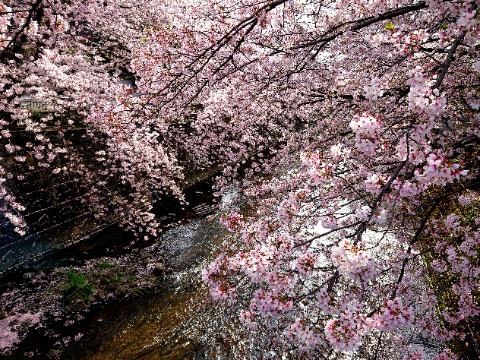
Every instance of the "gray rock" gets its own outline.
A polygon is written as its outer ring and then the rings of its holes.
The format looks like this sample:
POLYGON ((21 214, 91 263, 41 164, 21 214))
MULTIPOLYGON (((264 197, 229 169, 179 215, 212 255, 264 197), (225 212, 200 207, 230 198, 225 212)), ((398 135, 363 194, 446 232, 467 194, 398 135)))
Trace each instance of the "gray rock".
POLYGON ((34 278, 35 277, 35 273, 33 272, 28 272, 23 275, 24 278, 29 280, 34 278))
POLYGON ((159 262, 155 264, 154 271, 153 271, 155 275, 160 275, 164 273, 166 268, 164 263, 159 262))
POLYGON ((117 298, 121 297, 125 295, 125 292, 121 289, 116 289, 114 292, 114 296, 117 298))
POLYGON ((60 352, 58 350, 52 349, 47 353, 48 358, 53 359, 59 359, 60 357, 60 352))
POLYGON ((97 298, 101 301, 107 300, 106 299, 107 297, 107 293, 105 291, 101 290, 100 289, 96 295, 97 298))

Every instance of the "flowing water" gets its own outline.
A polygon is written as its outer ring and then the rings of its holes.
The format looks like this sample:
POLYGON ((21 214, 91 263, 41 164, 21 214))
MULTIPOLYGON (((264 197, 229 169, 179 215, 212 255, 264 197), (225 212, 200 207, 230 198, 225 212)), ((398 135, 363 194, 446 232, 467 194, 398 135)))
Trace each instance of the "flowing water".
MULTIPOLYGON (((72 317, 84 318, 70 326, 66 326, 65 318, 60 319, 53 316, 46 322, 44 327, 30 330, 17 349, 2 358, 9 359, 96 359, 100 360, 161 359, 199 359, 212 358, 212 353, 206 354, 207 350, 201 344, 202 329, 199 325, 207 312, 200 306, 206 297, 207 292, 200 278, 200 269, 210 257, 216 246, 220 245, 226 234, 215 213, 211 214, 214 207, 210 193, 196 189, 198 201, 192 201, 188 209, 174 220, 176 224, 156 240, 155 244, 165 260, 165 271, 157 278, 153 287, 124 297, 92 304, 88 310, 83 310, 72 317), (51 338, 52 333, 59 334, 57 340, 51 338)), ((103 235, 99 234, 101 241, 92 245, 87 243, 62 251, 57 257, 53 256, 39 262, 36 271, 49 271, 53 266, 86 263, 100 256, 119 256, 123 254, 129 241, 123 234, 107 229, 103 235), (106 245, 112 243, 111 239, 122 244, 116 248, 106 245)), ((140 259, 143 250, 140 246, 137 250, 140 259)), ((19 272, 19 283, 25 273, 19 272)), ((13 278, 12 283, 18 282, 13 278)))
POLYGON ((225 234, 213 215, 173 229, 164 234, 160 240, 173 271, 165 280, 162 291, 127 309, 123 308, 110 316, 106 325, 98 328, 92 347, 87 341, 79 343, 86 349, 82 355, 77 346, 64 356, 95 360, 142 359, 201 359, 207 356, 199 341, 201 330, 197 326, 200 314, 198 304, 204 299, 206 292, 200 281, 199 267, 216 245, 220 244, 225 234))

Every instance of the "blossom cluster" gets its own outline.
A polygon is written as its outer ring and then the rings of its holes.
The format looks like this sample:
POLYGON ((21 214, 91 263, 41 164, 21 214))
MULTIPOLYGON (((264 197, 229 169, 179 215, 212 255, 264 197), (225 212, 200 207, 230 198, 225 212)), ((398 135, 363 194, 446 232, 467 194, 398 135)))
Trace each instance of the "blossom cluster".
POLYGON ((355 115, 349 125, 356 135, 356 147, 364 153, 369 155, 373 155, 380 144, 380 136, 383 126, 379 119, 368 113, 365 113, 361 115, 355 115))
POLYGON ((301 319, 297 318, 287 329, 285 333, 286 337, 295 344, 298 345, 300 350, 303 351, 310 350, 315 348, 324 341, 320 333, 311 328, 301 319))
POLYGON ((427 158, 427 164, 423 168, 424 172, 419 176, 422 182, 427 183, 438 185, 446 185, 446 184, 460 179, 460 176, 465 176, 468 174, 468 170, 462 170, 460 164, 450 160, 439 150, 434 152, 430 153, 427 158))
POLYGON ((339 349, 342 350, 350 351, 358 349, 362 343, 362 336, 369 331, 368 326, 368 321, 367 317, 359 312, 357 307, 353 306, 341 312, 338 317, 328 320, 325 326, 325 332, 327 340, 334 346, 339 349))
POLYGON ((220 221, 228 230, 234 232, 232 231, 238 230, 241 226, 243 222, 243 216, 239 214, 235 213, 225 213, 220 217, 220 221))
POLYGON ((360 278, 367 281, 376 275, 375 263, 368 251, 364 249, 362 244, 355 245, 344 239, 339 242, 337 246, 333 247, 331 252, 331 256, 333 264, 336 265, 341 273, 350 277, 356 280, 360 280, 360 278))
POLYGON ((394 300, 390 299, 385 301, 379 312, 373 317, 372 322, 373 327, 379 330, 384 331, 390 331, 396 328, 404 326, 413 323, 414 317, 412 307, 404 306, 400 298, 395 298, 394 300))

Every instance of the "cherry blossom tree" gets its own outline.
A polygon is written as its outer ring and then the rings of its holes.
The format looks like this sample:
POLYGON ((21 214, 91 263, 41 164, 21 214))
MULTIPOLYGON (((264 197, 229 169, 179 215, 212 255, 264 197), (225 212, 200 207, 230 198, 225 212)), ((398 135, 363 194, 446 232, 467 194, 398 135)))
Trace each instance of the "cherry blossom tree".
MULTIPOLYGON (((155 1, 39 1, 2 5, 1 82, 4 150, 20 162, 35 158, 37 166, 74 177, 84 191, 82 197, 101 218, 115 214, 135 231, 157 232, 151 205, 160 190, 181 197, 181 182, 188 170, 220 168, 219 191, 237 186, 247 207, 242 212, 226 209, 221 221, 232 231, 232 240, 202 274, 214 299, 225 304, 235 325, 232 335, 243 334, 235 345, 240 357, 260 348, 293 356, 344 357, 350 351, 360 358, 420 358, 428 356, 415 344, 430 336, 446 347, 436 358, 478 357, 480 203, 478 197, 480 43, 478 1, 425 1, 215 0, 166 3, 155 1), (57 120, 54 115, 35 117, 22 103, 22 96, 35 96, 59 112, 73 113, 93 145, 94 157, 68 138, 58 147, 45 130, 57 120), (13 141, 9 127, 16 123, 35 135, 35 141, 25 144, 13 141), (127 86, 121 80, 127 77, 133 81, 127 86)), ((0 183, 9 219, 21 230, 23 205, 14 200, 7 168, 0 183)))
POLYGON ((265 337, 252 336, 247 344, 257 349, 268 348, 278 351, 312 351, 318 356, 353 351, 368 358, 426 357, 414 342, 430 334, 450 347, 437 358, 453 358, 452 350, 460 356, 477 357, 479 304, 478 223, 478 72, 478 11, 476 2, 290 2, 279 1, 253 4, 218 5, 228 40, 218 40, 201 58, 211 56, 205 66, 213 66, 206 79, 195 78, 197 86, 214 86, 201 117, 227 117, 241 133, 233 138, 244 139, 243 133, 258 133, 247 138, 258 142, 250 148, 230 155, 241 169, 243 161, 252 161, 241 188, 246 199, 255 199, 256 216, 225 213, 223 220, 228 228, 238 234, 203 274, 214 299, 222 299, 239 313, 233 316, 247 328, 265 337), (258 147, 265 129, 277 127, 274 143, 258 147), (257 175, 273 169, 276 176, 262 179, 257 175), (255 167, 257 153, 269 159, 255 167))
POLYGON ((0 110, 2 114, 1 133, 4 158, 0 168, 0 193, 4 201, 5 215, 21 234, 25 233, 27 223, 21 215, 39 211, 15 198, 19 190, 65 183, 68 190, 76 188, 77 193, 62 201, 78 200, 76 206, 96 218, 111 218, 136 231, 156 233, 157 225, 151 210, 154 199, 153 191, 173 193, 180 197, 179 182, 183 176, 170 143, 162 141, 163 134, 168 134, 168 127, 155 117, 147 121, 138 114, 123 118, 117 114, 119 108, 135 91, 130 68, 132 45, 141 41, 142 35, 150 27, 166 23, 166 13, 161 2, 101 1, 38 1, 5 1, 0 8, 1 21, 0 66, 2 96, 0 110), (109 115, 100 120, 99 109, 109 115))

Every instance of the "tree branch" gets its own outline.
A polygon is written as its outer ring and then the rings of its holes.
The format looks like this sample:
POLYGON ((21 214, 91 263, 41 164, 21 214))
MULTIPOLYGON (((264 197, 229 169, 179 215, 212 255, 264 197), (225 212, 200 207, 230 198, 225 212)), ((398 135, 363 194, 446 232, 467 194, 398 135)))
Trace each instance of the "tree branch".
POLYGON ((37 8, 39 7, 43 0, 37 0, 33 3, 28 15, 23 24, 15 33, 15 34, 5 47, 1 50, 0 55, 0 59, 3 59, 7 52, 10 46, 16 42, 18 37, 23 33, 25 29, 29 26, 32 19, 34 13, 37 8))
POLYGON ((442 82, 451 64, 454 59, 455 54, 459 44, 463 41, 464 37, 466 34, 466 30, 464 30, 455 40, 452 45, 449 51, 446 59, 442 67, 442 71, 437 79, 435 83, 432 87, 432 89, 438 89, 442 82))

